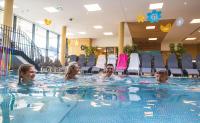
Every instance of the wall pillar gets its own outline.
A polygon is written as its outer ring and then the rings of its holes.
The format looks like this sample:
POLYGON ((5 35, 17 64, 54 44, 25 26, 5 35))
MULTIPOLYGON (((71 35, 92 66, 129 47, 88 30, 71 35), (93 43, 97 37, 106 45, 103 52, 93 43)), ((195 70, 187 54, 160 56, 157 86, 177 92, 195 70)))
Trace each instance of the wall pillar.
POLYGON ((65 64, 65 59, 66 55, 65 57, 66 53, 66 36, 67 28, 68 27, 64 26, 62 28, 62 33, 61 37, 62 37, 60 49, 61 49, 60 56, 60 60, 62 65, 64 66, 65 64))
POLYGON ((119 29, 119 35, 118 39, 119 37, 118 44, 118 54, 123 53, 124 41, 124 22, 120 22, 119 29))
POLYGON ((92 39, 89 39, 89 47, 92 47, 92 39))
POLYGON ((4 17, 3 24, 7 26, 12 27, 12 23, 13 11, 13 4, 14 0, 3 0, 5 1, 4 6, 4 17))

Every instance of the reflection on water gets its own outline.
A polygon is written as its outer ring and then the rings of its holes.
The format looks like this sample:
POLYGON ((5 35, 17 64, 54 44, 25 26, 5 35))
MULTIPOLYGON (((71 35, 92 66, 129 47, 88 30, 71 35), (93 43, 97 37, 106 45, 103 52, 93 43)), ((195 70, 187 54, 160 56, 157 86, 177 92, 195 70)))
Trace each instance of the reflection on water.
POLYGON ((7 82, 1 82, 0 89, 0 101, 1 107, 0 118, 0 122, 5 123, 67 123, 65 122, 74 123, 147 123, 154 123, 158 122, 167 123, 176 123, 180 122, 184 123, 188 123, 192 121, 192 123, 198 123, 200 116, 200 94, 198 90, 200 86, 199 80, 177 79, 171 79, 169 84, 159 85, 154 82, 154 78, 126 77, 120 80, 103 82, 93 81, 92 76, 81 76, 77 82, 64 82, 61 75, 37 75, 39 76, 35 82, 36 86, 17 86, 16 76, 12 76, 15 78, 4 80, 7 82), (151 82, 151 84, 140 84, 140 82, 146 81, 151 82))

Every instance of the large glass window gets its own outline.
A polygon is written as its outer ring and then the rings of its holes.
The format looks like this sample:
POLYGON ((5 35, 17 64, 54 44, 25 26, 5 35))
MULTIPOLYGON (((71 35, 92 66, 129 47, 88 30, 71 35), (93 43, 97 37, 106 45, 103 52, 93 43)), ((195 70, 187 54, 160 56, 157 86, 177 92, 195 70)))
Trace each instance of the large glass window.
POLYGON ((0 10, 0 24, 3 24, 3 12, 4 11, 0 10))
POLYGON ((49 44, 48 51, 48 55, 50 59, 55 60, 57 57, 57 50, 58 46, 57 48, 58 43, 57 34, 50 32, 49 33, 49 44))
POLYGON ((32 26, 33 24, 21 18, 17 18, 17 29, 19 29, 27 34, 30 39, 32 39, 32 26))
POLYGON ((45 57, 46 49, 46 30, 38 26, 35 26, 35 42, 36 46, 37 46, 41 49, 43 57, 44 55, 45 57))

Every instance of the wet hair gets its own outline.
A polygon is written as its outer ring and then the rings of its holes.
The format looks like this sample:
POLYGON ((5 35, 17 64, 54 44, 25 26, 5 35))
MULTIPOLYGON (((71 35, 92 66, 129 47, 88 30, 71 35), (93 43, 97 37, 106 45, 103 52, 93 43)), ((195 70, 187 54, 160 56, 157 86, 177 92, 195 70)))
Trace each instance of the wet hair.
POLYGON ((69 63, 69 64, 66 70, 65 75, 65 79, 68 79, 70 74, 71 74, 74 69, 78 67, 78 66, 77 62, 73 62, 69 63))
POLYGON ((107 64, 104 69, 103 72, 104 73, 106 73, 107 66, 108 68, 109 66, 112 67, 114 67, 113 64, 107 64))
POLYGON ((107 64, 106 67, 110 66, 114 67, 113 64, 107 64))
POLYGON ((168 75, 168 72, 165 70, 161 70, 156 72, 157 74, 168 75))
POLYGON ((25 72, 29 71, 30 68, 35 66, 31 65, 32 64, 21 64, 18 70, 19 78, 18 84, 21 84, 22 80, 21 72, 22 73, 27 73, 25 72))
MULTIPOLYGON (((168 80, 168 72, 164 70, 159 70, 161 71, 157 71, 156 74, 158 74, 162 76, 162 77, 166 77, 165 80, 165 81, 168 80)), ((162 83, 164 82, 160 81, 158 82, 162 83)))

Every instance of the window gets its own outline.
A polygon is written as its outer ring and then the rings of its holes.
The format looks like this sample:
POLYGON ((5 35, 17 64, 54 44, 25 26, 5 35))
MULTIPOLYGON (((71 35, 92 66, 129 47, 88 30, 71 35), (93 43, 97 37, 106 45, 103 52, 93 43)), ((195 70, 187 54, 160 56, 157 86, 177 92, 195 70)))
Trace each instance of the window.
POLYGON ((58 43, 58 39, 57 34, 50 32, 49 33, 49 42, 48 53, 48 57, 54 61, 58 56, 57 52, 58 46, 57 48, 58 43))
POLYGON ((17 26, 16 24, 17 28, 18 29, 19 29, 23 32, 27 34, 30 39, 32 39, 32 26, 33 24, 21 18, 17 17, 17 26))
POLYGON ((0 10, 0 24, 3 24, 3 12, 4 11, 0 10))
POLYGON ((40 48, 42 53, 42 55, 46 57, 45 53, 46 55, 46 30, 38 26, 35 26, 35 42, 36 46, 40 48))

